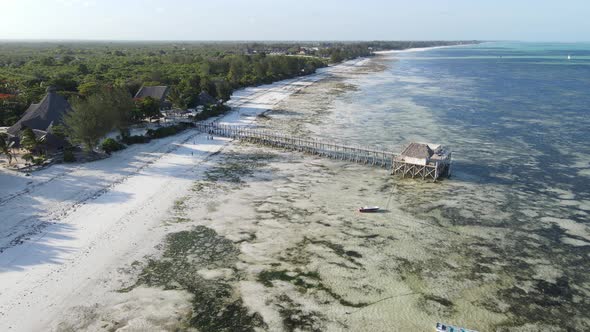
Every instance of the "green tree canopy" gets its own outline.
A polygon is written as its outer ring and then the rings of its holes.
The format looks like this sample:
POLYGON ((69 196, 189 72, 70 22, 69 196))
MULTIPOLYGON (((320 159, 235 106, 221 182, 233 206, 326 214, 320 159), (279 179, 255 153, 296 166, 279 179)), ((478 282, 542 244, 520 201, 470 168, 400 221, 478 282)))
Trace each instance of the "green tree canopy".
POLYGON ((81 84, 77 87, 79 94, 83 95, 84 96, 88 96, 92 94, 97 92, 100 88, 98 84, 95 82, 86 82, 81 84))
POLYGON ((183 90, 179 87, 172 87, 168 95, 168 99, 172 104, 175 107, 182 109, 186 109, 188 105, 188 99, 183 90))
POLYGON ((102 92, 106 97, 104 101, 110 105, 106 107, 111 111, 109 113, 113 120, 114 127, 118 129, 123 133, 126 128, 133 122, 132 113, 135 107, 135 105, 128 91, 123 87, 107 87, 102 92))
POLYGON ((225 101, 229 100, 231 96, 233 90, 231 84, 226 80, 220 80, 215 82, 216 89, 216 93, 217 97, 225 101))
POLYGON ((39 143, 34 132, 31 128, 27 128, 22 132, 22 137, 20 142, 22 147, 31 152, 32 152, 38 147, 39 143))
POLYGON ((216 95, 216 87, 214 83, 209 76, 203 76, 201 80, 201 90, 206 92, 211 95, 214 96, 216 95))
POLYGON ((161 115, 160 110, 160 105, 159 101, 149 96, 136 101, 136 116, 135 116, 137 120, 147 118, 156 117, 161 115))
POLYGON ((0 153, 1 153, 6 155, 8 159, 8 163, 11 164, 13 157, 12 152, 9 145, 8 135, 4 133, 0 133, 0 153))
POLYGON ((132 100, 125 89, 117 88, 105 87, 85 98, 79 97, 72 99, 72 105, 73 111, 68 113, 64 118, 65 127, 66 127, 70 141, 74 143, 82 143, 86 150, 90 151, 94 149, 102 137, 115 128, 123 128, 130 122, 133 105, 132 100))

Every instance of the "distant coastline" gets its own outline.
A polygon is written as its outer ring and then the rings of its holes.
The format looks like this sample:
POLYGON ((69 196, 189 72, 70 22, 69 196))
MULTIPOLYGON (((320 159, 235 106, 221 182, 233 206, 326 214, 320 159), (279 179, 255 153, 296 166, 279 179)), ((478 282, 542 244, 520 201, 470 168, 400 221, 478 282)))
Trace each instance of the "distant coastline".
POLYGON ((390 50, 374 51, 373 53, 376 55, 380 55, 400 53, 411 52, 418 52, 431 50, 436 49, 467 46, 479 44, 481 44, 485 42, 477 41, 473 41, 473 42, 457 44, 449 45, 432 46, 426 47, 420 47, 410 48, 398 50, 390 50))

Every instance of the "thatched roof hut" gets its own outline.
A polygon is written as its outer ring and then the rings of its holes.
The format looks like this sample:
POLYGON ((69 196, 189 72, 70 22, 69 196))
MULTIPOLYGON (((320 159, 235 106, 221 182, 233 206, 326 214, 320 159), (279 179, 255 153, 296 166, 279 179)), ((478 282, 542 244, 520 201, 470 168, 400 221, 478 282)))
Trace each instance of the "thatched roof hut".
POLYGON ((65 98, 57 94, 55 88, 51 87, 47 87, 47 95, 42 99, 40 103, 31 105, 24 114, 21 119, 8 129, 8 133, 11 135, 16 136, 25 128, 30 128, 34 130, 39 130, 47 132, 51 126, 61 124, 63 123, 63 116, 67 113, 72 110, 71 106, 65 98))
POLYGON ((403 156, 417 158, 430 158, 433 154, 434 153, 432 149, 426 144, 422 143, 419 143, 411 142, 401 154, 403 156))
POLYGON ((170 109, 173 104, 166 100, 170 90, 169 86, 142 86, 136 94, 134 98, 138 99, 150 97, 160 102, 160 110, 170 109))
POLYGON ((142 86, 137 93, 136 92, 135 98, 143 98, 150 97, 155 99, 161 102, 161 103, 165 101, 167 96, 169 92, 169 87, 167 86, 142 86))
POLYGON ((50 127, 48 131, 37 130, 33 130, 34 133, 37 139, 41 144, 39 148, 40 150, 51 151, 51 152, 59 150, 65 147, 70 146, 69 142, 64 138, 56 135, 51 132, 50 127))
POLYGON ((217 102, 217 100, 208 93, 205 91, 201 91, 201 92, 198 97, 199 98, 198 105, 203 105, 203 106, 211 104, 216 104, 217 102))
POLYGON ((404 176, 416 177, 420 177, 424 179, 429 178, 436 181, 440 176, 450 176, 451 162, 451 151, 446 147, 439 144, 421 143, 412 142, 405 148, 401 154, 393 157, 392 174, 399 174, 404 176))
POLYGON ((429 161, 432 156, 433 156, 434 152, 428 144, 422 143, 418 143, 412 142, 407 146, 401 154, 400 158, 407 163, 422 165, 426 165, 429 161))

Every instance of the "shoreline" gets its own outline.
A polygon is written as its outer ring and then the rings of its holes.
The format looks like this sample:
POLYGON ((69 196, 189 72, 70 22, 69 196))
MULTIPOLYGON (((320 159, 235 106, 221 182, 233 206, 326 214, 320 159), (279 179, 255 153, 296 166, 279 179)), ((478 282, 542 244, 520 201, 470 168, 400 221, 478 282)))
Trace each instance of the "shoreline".
POLYGON ((374 54, 379 55, 395 54, 400 53, 416 52, 420 52, 437 49, 453 47, 459 45, 453 45, 449 46, 435 46, 431 47, 415 48, 411 48, 400 50, 391 50, 377 51, 373 52, 374 54))
POLYGON ((393 50, 377 51, 373 52, 374 54, 379 55, 385 55, 402 53, 415 52, 422 52, 437 49, 449 48, 467 46, 478 45, 476 44, 460 44, 456 45, 452 45, 436 46, 428 47, 412 48, 401 50, 393 50))
MULTIPOLYGON (((589 207, 573 186, 558 187, 559 181, 529 181, 526 172, 511 172, 511 178, 501 178, 465 164, 452 180, 435 183, 393 178, 386 170, 245 143, 230 144, 225 139, 195 141, 187 136, 183 142, 175 138, 150 151, 136 151, 128 160, 142 156, 145 167, 136 173, 129 167, 129 177, 62 218, 63 228, 18 245, 37 254, 15 259, 20 266, 1 265, 0 286, 6 285, 5 273, 21 276, 12 286, 22 293, 22 308, 15 307, 7 314, 0 306, 0 317, 14 321, 25 315, 39 314, 46 322, 22 323, 14 330, 97 330, 270 330, 361 331, 430 330, 438 320, 483 331, 500 329, 533 330, 570 328, 583 331, 588 322, 583 256, 579 255, 590 233, 580 224, 589 207), (31 264, 58 266, 38 288, 25 289, 33 274, 44 275, 23 264, 29 259, 31 264), (357 213, 355 207, 374 204, 387 207, 385 213, 366 215, 357 213), (67 238, 90 233, 87 246, 67 238), (120 217, 112 214, 112 204, 125 209, 120 217), (544 303, 560 303, 559 310, 547 310, 544 303), (54 261, 35 262, 40 256, 54 261), (67 294, 52 292, 51 285, 67 294), (571 313, 580 319, 571 322, 571 313)), ((447 98, 434 70, 415 77, 411 59, 407 73, 382 69, 397 65, 389 57, 375 57, 364 65, 331 69, 327 79, 241 93, 233 102, 242 106, 235 120, 276 132, 400 143, 421 131, 437 132, 464 153, 476 145, 474 160, 489 161, 489 153, 500 147, 506 158, 488 164, 493 169, 503 169, 508 158, 518 163, 524 150, 537 152, 529 161, 542 161, 548 151, 537 150, 526 141, 499 140, 493 148, 487 134, 461 126, 450 128, 435 121, 419 96, 447 98), (267 107, 275 108, 266 118, 255 116, 267 107), (379 128, 359 136, 362 128, 379 128), (363 122, 369 111, 374 122, 363 122)), ((13 214, 21 213, 26 203, 26 194, 10 202, 13 214)), ((32 194, 40 208, 47 203, 41 187, 32 194)), ((583 171, 589 156, 583 148, 576 167, 583 171)), ((84 171, 94 180, 119 174, 88 171, 84 171)), ((3 297, 12 298, 12 289, 0 289, 3 297)), ((558 169, 566 174, 575 174, 564 165, 558 169)), ((457 91, 465 85, 455 84, 451 91, 457 91)))
MULTIPOLYGON (((3 222, 0 229, 0 302, 1 328, 16 331, 45 329, 70 306, 89 301, 98 301, 106 297, 119 287, 121 275, 116 270, 158 252, 155 248, 170 231, 162 224, 169 216, 176 200, 190 190, 194 177, 208 170, 210 156, 218 153, 232 141, 225 139, 207 140, 205 135, 190 129, 180 134, 114 153, 110 158, 89 163, 55 165, 27 177, 0 171, 0 203, 3 208, 0 217, 3 222), (22 320, 30 312, 40 313, 32 319, 22 320)), ((257 116, 298 91, 338 71, 353 69, 360 60, 356 59, 335 66, 324 68, 317 73, 262 86, 246 88, 236 91, 228 104, 236 109, 224 116, 211 120, 226 124, 253 125, 257 116)))
MULTIPOLYGON (((146 144, 136 145, 115 153, 109 158, 90 163, 57 165, 34 173, 31 177, 17 176, 0 171, 0 182, 11 185, 0 188, 0 218, 5 221, 0 227, 0 314, 2 318, 0 328, 17 331, 42 330, 55 325, 65 312, 70 312, 73 307, 87 307, 95 303, 110 303, 122 300, 117 291, 124 287, 139 272, 131 268, 148 257, 160 257, 161 246, 169 234, 184 229, 189 226, 169 221, 176 216, 177 202, 191 192, 195 177, 203 176, 208 170, 220 163, 219 159, 212 157, 228 147, 232 140, 220 138, 208 140, 205 135, 190 129, 182 133, 146 144), (43 313, 28 321, 21 320, 29 312, 43 313), (25 205, 36 209, 23 210, 25 205)), ((257 124, 256 120, 259 115, 275 107, 291 95, 326 78, 355 70, 372 58, 366 57, 346 61, 340 64, 319 69, 317 73, 261 86, 236 90, 228 103, 234 110, 228 114, 208 120, 224 124, 250 126, 257 124)), ((172 315, 179 310, 174 299, 182 298, 184 293, 163 291, 151 292, 150 299, 166 298, 174 304, 167 314, 172 315)), ((150 292, 142 288, 136 292, 150 292)), ((150 317, 136 317, 144 320, 150 317)))

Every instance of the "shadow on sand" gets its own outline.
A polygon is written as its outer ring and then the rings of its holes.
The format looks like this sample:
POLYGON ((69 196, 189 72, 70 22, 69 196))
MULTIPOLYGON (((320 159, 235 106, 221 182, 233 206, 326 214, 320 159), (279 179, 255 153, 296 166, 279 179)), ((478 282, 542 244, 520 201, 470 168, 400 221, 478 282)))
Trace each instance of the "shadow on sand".
POLYGON ((15 239, 14 245, 6 249, 1 251, 0 260, 0 273, 23 270, 30 266, 45 264, 62 264, 63 262, 60 258, 61 255, 74 251, 75 249, 56 244, 56 243, 75 239, 68 234, 74 231, 73 226, 62 223, 45 223, 42 232, 30 236, 25 236, 19 239, 15 239))

